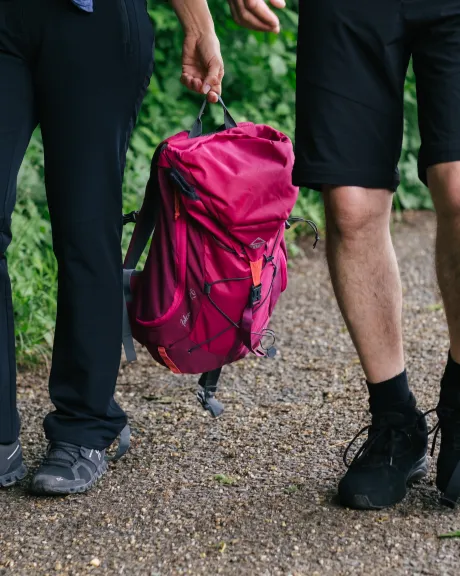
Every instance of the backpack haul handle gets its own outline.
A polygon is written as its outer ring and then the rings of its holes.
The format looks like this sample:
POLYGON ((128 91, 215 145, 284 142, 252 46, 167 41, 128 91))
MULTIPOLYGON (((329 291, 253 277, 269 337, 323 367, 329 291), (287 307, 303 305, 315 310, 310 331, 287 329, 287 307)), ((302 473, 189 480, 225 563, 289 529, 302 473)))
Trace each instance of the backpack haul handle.
MULTIPOLYGON (((202 136, 202 117, 207 104, 207 100, 205 100, 201 108, 198 116, 190 131, 188 138, 194 138, 202 136)), ((237 127, 237 124, 231 115, 220 96, 218 96, 218 102, 222 107, 224 111, 224 125, 226 130, 237 127)))

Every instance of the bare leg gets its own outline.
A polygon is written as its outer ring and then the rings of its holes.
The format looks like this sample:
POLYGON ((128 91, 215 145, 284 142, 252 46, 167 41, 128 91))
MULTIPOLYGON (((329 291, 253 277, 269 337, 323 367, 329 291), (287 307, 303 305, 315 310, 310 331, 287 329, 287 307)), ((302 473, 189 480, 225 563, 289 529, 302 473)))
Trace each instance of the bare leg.
POLYGON ((460 426, 460 305, 460 161, 432 166, 428 171, 428 181, 437 215, 436 262, 437 275, 446 313, 450 337, 450 352, 453 359, 448 361, 441 383, 440 400, 437 409, 441 433, 441 444, 437 464, 437 474, 436 483, 443 496, 441 502, 452 508, 460 501, 460 452, 458 443, 460 426))
POLYGON ((324 190, 327 230, 327 256, 332 282, 339 305, 362 364, 367 380, 375 384, 392 378, 404 371, 401 317, 402 313, 402 293, 398 267, 390 235, 389 224, 393 196, 388 190, 367 189, 352 187, 331 187, 324 190))
POLYGON ((460 363, 460 162, 454 162, 431 167, 428 171, 428 181, 436 210, 437 216, 436 265, 438 279, 446 313, 450 337, 451 354, 456 363, 460 363))

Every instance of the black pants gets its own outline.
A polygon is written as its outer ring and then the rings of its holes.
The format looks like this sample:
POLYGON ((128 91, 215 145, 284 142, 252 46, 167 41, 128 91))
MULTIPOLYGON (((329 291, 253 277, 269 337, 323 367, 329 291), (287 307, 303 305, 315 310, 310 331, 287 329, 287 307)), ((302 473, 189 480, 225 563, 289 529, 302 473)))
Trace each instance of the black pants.
POLYGON ((126 423, 126 415, 113 399, 120 359, 122 326, 122 272, 121 245, 122 181, 128 141, 152 72, 153 32, 143 0, 95 0, 95 13, 90 14, 80 11, 68 0, 0 0, 0 443, 14 442, 20 432, 16 405, 15 345, 10 282, 7 269, 7 248, 11 241, 11 216, 15 205, 17 175, 33 130, 40 123, 44 142, 46 188, 52 223, 54 250, 59 266, 58 311, 50 383, 51 398, 56 410, 45 418, 46 438, 102 449, 111 444, 126 423))
POLYGON ((417 86, 418 111, 421 140, 418 167, 419 178, 427 185, 427 169, 436 164, 460 160, 460 0, 309 0, 300 2, 298 45, 297 90, 296 159, 294 170, 294 183, 321 190, 324 185, 355 186, 396 190, 399 183, 398 163, 403 139, 404 83, 409 61, 412 56, 417 86))

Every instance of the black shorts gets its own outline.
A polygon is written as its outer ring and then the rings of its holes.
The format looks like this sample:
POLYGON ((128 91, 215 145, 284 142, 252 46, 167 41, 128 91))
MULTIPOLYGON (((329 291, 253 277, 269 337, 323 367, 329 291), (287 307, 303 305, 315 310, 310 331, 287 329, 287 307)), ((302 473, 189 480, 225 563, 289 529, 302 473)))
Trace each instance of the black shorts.
POLYGON ((426 172, 429 165, 460 160, 460 0, 300 0, 297 73, 297 92, 296 159, 293 178, 295 184, 320 190, 323 185, 345 185, 396 190, 399 183, 398 163, 402 148, 404 82, 411 55, 417 84, 419 123, 422 143, 419 155, 419 178, 427 184, 426 172))

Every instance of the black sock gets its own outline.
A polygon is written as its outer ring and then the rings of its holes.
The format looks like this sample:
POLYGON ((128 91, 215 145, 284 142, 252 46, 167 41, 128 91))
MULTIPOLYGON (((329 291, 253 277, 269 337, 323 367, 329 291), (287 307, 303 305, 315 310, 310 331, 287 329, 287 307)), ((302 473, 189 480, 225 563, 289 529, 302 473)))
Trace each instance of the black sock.
POLYGON ((386 381, 376 384, 367 383, 369 394, 370 413, 382 412, 400 406, 404 406, 415 400, 409 389, 407 374, 406 369, 402 373, 386 381))
POLYGON ((460 364, 456 363, 449 352, 448 359, 444 374, 441 381, 441 401, 445 404, 449 405, 454 404, 457 406, 460 405, 460 364))

